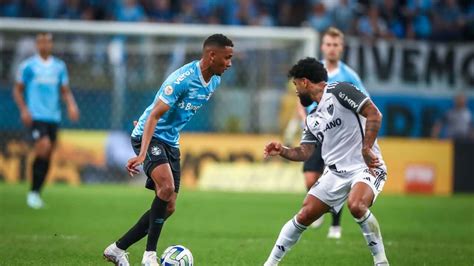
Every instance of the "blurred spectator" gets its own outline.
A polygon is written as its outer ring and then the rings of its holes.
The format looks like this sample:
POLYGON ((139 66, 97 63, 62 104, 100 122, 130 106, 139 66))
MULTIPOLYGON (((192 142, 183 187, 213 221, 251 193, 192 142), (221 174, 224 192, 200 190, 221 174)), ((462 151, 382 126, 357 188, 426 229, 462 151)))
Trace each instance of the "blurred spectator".
POLYGON ((0 0, 0 17, 19 17, 21 13, 21 7, 19 1, 13 0, 0 0))
POLYGON ((35 0, 24 0, 22 3, 21 17, 38 18, 44 17, 43 16, 42 10, 35 0))
POLYGON ((464 24, 463 15, 456 0, 441 0, 435 7, 433 20, 434 24, 433 38, 436 40, 458 40, 462 35, 462 28, 464 24))
POLYGON ((237 0, 235 7, 231 9, 229 20, 229 24, 234 25, 251 25, 253 24, 257 17, 257 7, 254 1, 252 0, 237 0))
POLYGON ((355 6, 349 3, 349 0, 340 0, 340 3, 338 7, 331 12, 332 14, 334 25, 342 31, 345 32, 352 32, 353 28, 352 22, 354 21, 355 17, 355 6))
POLYGON ((171 22, 173 18, 173 13, 171 9, 170 0, 151 0, 151 4, 147 14, 150 20, 156 22, 171 22))
POLYGON ((432 130, 432 137, 438 138, 444 126, 447 138, 458 139, 465 139, 472 138, 472 115, 470 111, 467 106, 467 100, 464 94, 458 94, 454 99, 454 108, 450 110, 443 116, 441 120, 436 122, 432 130))
POLYGON ((381 37, 382 38, 391 37, 392 35, 388 30, 386 22, 379 15, 379 11, 376 5, 371 5, 368 10, 367 15, 363 15, 359 20, 357 24, 357 33, 363 36, 373 38, 381 37))
POLYGON ((468 6, 465 18, 466 26, 466 35, 468 40, 474 40, 474 2, 473 2, 468 6))
POLYGON ((194 12, 195 8, 192 0, 184 0, 182 2, 181 0, 180 10, 179 14, 175 17, 175 22, 182 23, 186 23, 190 24, 195 23, 202 23, 199 18, 198 16, 199 15, 194 12))
POLYGON ((81 5, 81 1, 79 0, 65 0, 65 1, 59 10, 59 18, 66 19, 81 19, 82 17, 83 10, 84 10, 81 5))
POLYGON ((117 21, 128 22, 138 22, 146 20, 146 18, 144 10, 142 6, 135 0, 120 0, 120 2, 117 7, 114 14, 115 18, 117 21))
POLYGON ((383 0, 380 6, 380 14, 382 18, 386 21, 389 30, 395 37, 400 38, 405 38, 405 27, 402 18, 401 11, 398 5, 396 5, 397 0, 383 0))
POLYGON ((324 4, 320 2, 313 4, 312 12, 308 18, 308 19, 307 23, 312 27, 319 32, 323 32, 332 25, 332 21, 330 16, 328 12, 327 13, 324 4))
POLYGON ((261 7, 258 8, 258 14, 254 21, 255 26, 256 25, 263 26, 274 26, 275 24, 275 22, 273 18, 266 7, 261 6, 261 7))
POLYGON ((432 14, 433 4, 432 0, 407 0, 406 6, 402 7, 402 12, 405 16, 407 23, 406 34, 407 38, 414 39, 427 39, 431 37, 432 31, 432 23, 431 18, 432 14))

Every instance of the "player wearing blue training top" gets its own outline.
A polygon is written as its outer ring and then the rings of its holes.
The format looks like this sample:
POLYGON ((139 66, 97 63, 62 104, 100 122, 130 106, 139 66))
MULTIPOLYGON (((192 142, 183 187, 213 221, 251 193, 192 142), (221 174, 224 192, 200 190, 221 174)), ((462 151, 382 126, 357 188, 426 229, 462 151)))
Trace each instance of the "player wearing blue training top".
POLYGON ((14 99, 20 111, 21 117, 23 124, 31 130, 31 135, 34 142, 35 158, 32 171, 33 176, 31 190, 28 194, 27 201, 28 206, 37 209, 43 207, 43 202, 40 196, 40 192, 49 168, 50 158, 55 146, 58 126, 61 120, 61 109, 59 101, 60 96, 66 104, 70 120, 77 121, 79 117, 79 112, 73 96, 70 90, 67 70, 64 62, 56 57, 51 56, 53 42, 51 33, 41 33, 36 35, 36 42, 38 54, 29 58, 22 62, 18 70, 13 93, 14 99), (25 90, 26 92, 26 103, 25 100, 25 90))
POLYGON ((221 82, 220 75, 231 66, 231 59, 233 55, 233 42, 222 34, 216 34, 208 37, 204 42, 202 58, 198 61, 194 61, 185 65, 174 72, 164 81, 153 102, 142 114, 132 133, 132 145, 137 156, 129 160, 126 167, 131 175, 138 173, 137 167, 142 164, 147 177, 146 187, 155 191, 155 195, 151 207, 125 235, 115 242, 107 247, 104 253, 104 257, 117 265, 129 265, 126 249, 133 244, 148 235, 146 247, 142 261, 142 265, 158 265, 157 261, 156 248, 162 227, 166 219, 174 212, 176 199, 180 184, 180 165, 179 132, 192 117, 210 98, 221 82))
MULTIPOLYGON (((322 36, 321 50, 324 59, 322 61, 328 73, 328 82, 347 82, 351 83, 365 94, 368 95, 357 73, 341 61, 344 45, 344 34, 339 30, 331 26, 322 36)), ((303 163, 303 174, 304 172, 306 186, 308 190, 314 185, 321 175, 324 169, 324 162, 321 156, 321 147, 318 145, 311 157, 303 163)), ((340 225, 340 221, 342 210, 338 213, 332 213, 332 223, 328 233, 328 238, 340 239, 342 231, 340 225)), ((301 120, 305 121, 307 114, 311 112, 318 105, 315 103, 305 108, 298 102, 298 114, 301 120)), ((313 224, 312 227, 319 227, 323 221, 323 216, 313 224)))

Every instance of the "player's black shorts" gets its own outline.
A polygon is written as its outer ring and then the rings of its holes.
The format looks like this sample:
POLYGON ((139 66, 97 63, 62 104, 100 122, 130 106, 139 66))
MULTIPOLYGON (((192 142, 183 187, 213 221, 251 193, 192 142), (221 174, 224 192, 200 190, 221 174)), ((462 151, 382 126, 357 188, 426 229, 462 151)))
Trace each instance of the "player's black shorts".
MULTIPOLYGON (((146 188, 153 190, 155 189, 154 181, 152 180, 151 175, 152 171, 158 166, 162 164, 169 163, 172 173, 174 181, 175 192, 178 193, 180 185, 180 178, 181 174, 180 165, 180 152, 179 148, 175 148, 155 138, 152 138, 149 145, 145 161, 144 160, 143 167, 144 171, 148 178, 145 185, 146 188)), ((141 137, 132 137, 131 141, 134 151, 137 155, 140 153, 141 143, 141 137)))
POLYGON ((324 162, 322 158, 321 151, 321 145, 316 145, 315 149, 313 153, 308 160, 305 161, 303 165, 303 172, 317 172, 322 173, 324 169, 324 162))
POLYGON ((46 122, 33 120, 31 128, 30 126, 30 136, 32 141, 36 141, 45 136, 46 136, 50 139, 52 143, 55 143, 57 139, 58 123, 46 122))

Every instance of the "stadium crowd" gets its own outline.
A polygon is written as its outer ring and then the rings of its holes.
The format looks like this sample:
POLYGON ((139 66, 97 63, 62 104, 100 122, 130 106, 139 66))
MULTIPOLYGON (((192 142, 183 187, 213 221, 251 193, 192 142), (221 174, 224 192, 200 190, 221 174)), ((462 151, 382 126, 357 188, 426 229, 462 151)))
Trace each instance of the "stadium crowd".
POLYGON ((362 36, 370 38, 393 38, 420 39, 440 41, 453 41, 474 40, 474 2, 469 0, 280 0, 230 0, 226 1, 212 0, 52 0, 0 0, 0 16, 57 19, 110 20, 129 22, 148 21, 152 22, 220 24, 229 25, 294 26, 308 25, 319 31, 324 31, 331 25, 342 29, 346 34, 362 36))

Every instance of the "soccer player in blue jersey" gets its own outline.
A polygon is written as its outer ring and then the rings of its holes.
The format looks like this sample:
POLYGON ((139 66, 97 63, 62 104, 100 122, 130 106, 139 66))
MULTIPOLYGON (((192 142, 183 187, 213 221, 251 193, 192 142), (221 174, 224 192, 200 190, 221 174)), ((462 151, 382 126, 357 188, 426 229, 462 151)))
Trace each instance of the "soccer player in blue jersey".
MULTIPOLYGON (((342 56, 344 47, 344 35, 338 28, 330 27, 322 36, 321 50, 324 59, 322 61, 328 73, 328 82, 348 82, 353 84, 365 94, 368 95, 357 73, 340 60, 342 56)), ((303 164, 303 171, 305 178, 305 183, 308 190, 314 185, 321 175, 324 169, 324 162, 321 157, 321 148, 319 144, 312 156, 303 164)), ((331 213, 332 217, 332 223, 329 229, 328 238, 339 239, 342 232, 340 224, 342 209, 337 213, 331 213)), ((304 122, 308 113, 316 107, 318 103, 314 103, 308 107, 303 107, 298 101, 297 105, 299 118, 304 122)), ((323 221, 323 216, 311 225, 313 227, 319 227, 323 221)))
POLYGON ((201 59, 188 63, 174 72, 164 81, 153 102, 142 114, 132 133, 132 145, 137 156, 129 160, 126 167, 131 176, 139 172, 137 167, 142 164, 147 177, 146 188, 154 190, 155 194, 151 206, 131 229, 118 240, 107 247, 104 252, 104 257, 117 265, 129 265, 126 249, 139 240, 148 235, 146 247, 142 261, 142 265, 158 265, 156 251, 157 244, 164 222, 175 211, 175 204, 180 185, 180 165, 179 132, 192 117, 210 98, 220 84, 222 74, 230 67, 233 54, 233 42, 222 34, 215 34, 210 36, 204 41, 201 59))
POLYGON ((60 97, 66 104, 70 120, 75 121, 79 120, 79 112, 74 98, 69 87, 69 82, 67 69, 65 63, 61 60, 51 55, 53 44, 52 35, 49 33, 39 33, 36 37, 36 42, 38 53, 22 62, 18 70, 15 84, 13 94, 14 99, 20 111, 22 123, 31 130, 31 134, 34 144, 35 158, 32 171, 33 175, 31 191, 28 193, 27 200, 28 206, 35 209, 42 208, 44 204, 40 196, 40 192, 49 168, 51 155, 54 149, 56 141, 58 126, 61 120, 61 110, 59 102, 60 97), (25 90, 26 92, 26 102, 25 99, 25 90))

